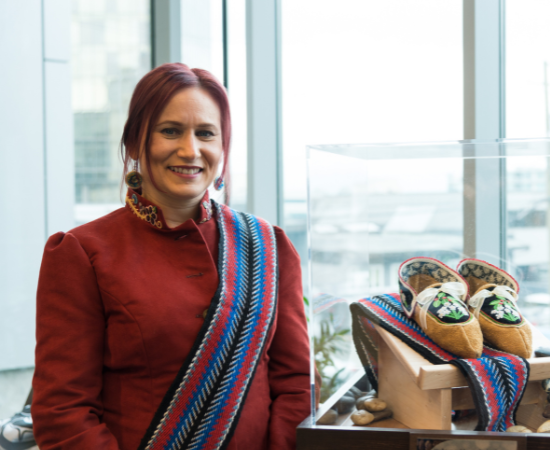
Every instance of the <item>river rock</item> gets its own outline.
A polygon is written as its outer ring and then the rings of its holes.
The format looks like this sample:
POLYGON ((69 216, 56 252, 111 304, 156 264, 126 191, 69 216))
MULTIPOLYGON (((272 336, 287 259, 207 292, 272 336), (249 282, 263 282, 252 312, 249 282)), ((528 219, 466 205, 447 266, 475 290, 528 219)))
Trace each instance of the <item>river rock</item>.
POLYGON ((538 429, 537 428, 537 433, 549 433, 550 431, 550 420, 547 420, 547 421, 540 425, 538 429))
POLYGON ((336 403, 335 407, 339 414, 344 414, 352 411, 354 407, 356 402, 355 398, 351 395, 346 394, 336 403))
POLYGON ((392 411, 388 409, 386 409, 382 411, 372 412, 372 413, 374 417, 373 422, 374 422, 388 418, 392 417, 392 411))
POLYGON ((386 409, 387 405, 385 402, 379 399, 375 398, 364 401, 364 408, 368 411, 372 412, 381 411, 385 409, 386 409))
POLYGON ((337 411, 333 409, 329 409, 325 414, 318 419, 317 424, 322 425, 331 425, 335 423, 338 417, 338 415, 337 411))
POLYGON ((353 412, 351 416, 352 421, 357 425, 365 425, 381 420, 392 417, 392 410, 387 409, 383 411, 374 412, 370 412, 365 410, 358 410, 353 412))
POLYGON ((366 425, 372 422, 374 418, 373 414, 367 411, 363 410, 357 410, 352 413, 351 418, 351 419, 355 425, 366 425))
POLYGON ((365 410, 364 402, 370 400, 372 400, 374 397, 370 395, 366 395, 359 397, 356 401, 356 408, 359 410, 365 410))
POLYGON ((522 425, 516 425, 507 429, 506 432, 517 433, 532 433, 532 431, 528 428, 522 425))

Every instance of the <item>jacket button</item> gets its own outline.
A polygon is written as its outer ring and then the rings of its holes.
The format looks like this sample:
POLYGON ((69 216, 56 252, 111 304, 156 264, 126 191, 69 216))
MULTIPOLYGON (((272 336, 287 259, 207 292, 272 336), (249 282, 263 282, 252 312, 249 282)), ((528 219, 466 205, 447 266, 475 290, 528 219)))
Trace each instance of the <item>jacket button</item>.
POLYGON ((204 310, 202 314, 203 319, 207 319, 206 318, 208 312, 208 308, 204 310))

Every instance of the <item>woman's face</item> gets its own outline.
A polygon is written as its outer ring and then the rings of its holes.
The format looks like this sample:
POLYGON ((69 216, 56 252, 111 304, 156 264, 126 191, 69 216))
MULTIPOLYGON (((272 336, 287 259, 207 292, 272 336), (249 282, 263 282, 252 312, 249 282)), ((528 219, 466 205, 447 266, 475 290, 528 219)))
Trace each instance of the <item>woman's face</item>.
POLYGON ((221 116, 218 106, 205 90, 198 88, 187 88, 175 94, 163 111, 153 129, 151 137, 150 156, 151 171, 159 190, 154 187, 149 178, 144 155, 139 159, 142 170, 144 194, 171 204, 182 202, 199 202, 216 175, 222 156, 221 116))

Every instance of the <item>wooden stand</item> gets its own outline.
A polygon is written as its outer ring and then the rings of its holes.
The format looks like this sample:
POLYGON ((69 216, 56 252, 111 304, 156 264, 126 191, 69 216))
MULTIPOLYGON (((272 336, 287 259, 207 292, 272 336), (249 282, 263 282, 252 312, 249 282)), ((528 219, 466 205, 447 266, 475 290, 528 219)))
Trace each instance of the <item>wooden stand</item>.
MULTIPOLYGON (((376 327, 378 332, 379 362, 379 398, 384 399, 392 410, 395 419, 410 428, 442 430, 451 430, 451 410, 473 409, 474 405, 471 393, 466 380, 461 371, 453 365, 433 365, 400 340, 380 327, 376 327)), ((525 393, 518 411, 518 418, 522 420, 522 425, 536 429, 545 419, 539 414, 531 413, 540 407, 545 395, 540 399, 542 392, 540 381, 550 377, 550 358, 533 358, 529 360, 531 370, 525 393)), ((547 339, 543 336, 539 336, 534 328, 536 339, 547 339)))
MULTIPOLYGON (((450 365, 433 365, 397 338, 381 328, 377 328, 379 386, 379 397, 387 402, 388 406, 393 412, 393 418, 363 426, 354 426, 350 418, 351 413, 339 416, 338 420, 333 426, 318 426, 309 417, 297 428, 297 450, 357 450, 367 448, 371 450, 409 450, 411 437, 419 433, 432 434, 434 439, 445 430, 452 430, 445 433, 458 438, 470 437, 486 439, 496 436, 506 439, 515 440, 528 450, 550 450, 550 434, 533 433, 529 434, 476 432, 472 431, 477 422, 476 416, 451 424, 451 410, 474 409, 473 401, 466 379, 457 367, 450 365)), ((550 378, 550 358, 531 358, 529 382, 516 416, 518 423, 535 431, 544 420, 542 413, 546 400, 546 393, 542 390, 540 380, 550 378)), ((547 339, 533 327, 535 348, 543 346, 550 347, 547 339)), ((325 410, 331 405, 323 405, 325 410)))

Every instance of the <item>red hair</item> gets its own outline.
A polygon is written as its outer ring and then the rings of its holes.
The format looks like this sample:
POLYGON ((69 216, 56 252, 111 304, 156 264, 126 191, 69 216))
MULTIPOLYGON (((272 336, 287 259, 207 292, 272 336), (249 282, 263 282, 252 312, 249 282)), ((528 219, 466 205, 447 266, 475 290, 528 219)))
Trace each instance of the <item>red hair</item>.
POLYGON ((220 115, 223 154, 224 158, 221 176, 224 180, 225 190, 225 202, 229 200, 229 179, 228 166, 231 136, 231 121, 228 97, 224 86, 208 71, 201 69, 191 69, 186 65, 179 63, 171 63, 162 65, 150 71, 138 82, 132 96, 129 107, 128 118, 125 125, 121 141, 121 153, 124 163, 124 178, 131 168, 131 160, 139 158, 141 151, 145 152, 146 167, 150 178, 154 186, 158 188, 152 174, 150 162, 150 147, 152 131, 163 110, 175 94, 183 89, 194 87, 202 89, 208 93, 219 107, 220 115))

